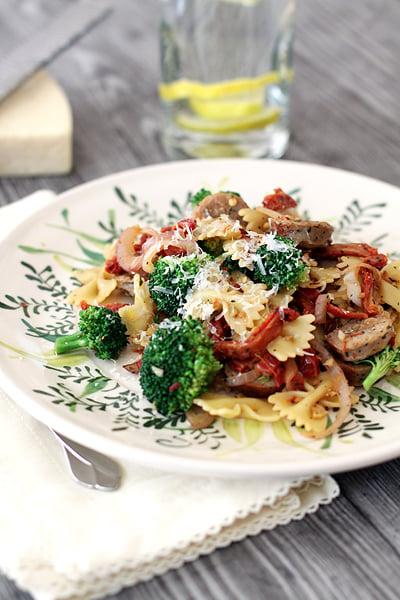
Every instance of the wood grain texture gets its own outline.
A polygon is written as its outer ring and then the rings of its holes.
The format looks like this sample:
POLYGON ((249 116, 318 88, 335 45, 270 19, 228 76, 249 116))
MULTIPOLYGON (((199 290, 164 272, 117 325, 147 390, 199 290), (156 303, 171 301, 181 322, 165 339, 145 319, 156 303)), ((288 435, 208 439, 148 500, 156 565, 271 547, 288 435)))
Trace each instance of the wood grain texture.
MULTIPOLYGON (((400 596, 400 459, 386 464, 336 476, 342 492, 337 500, 304 519, 231 545, 164 575, 111 596, 107 600, 243 600, 343 600, 397 600, 400 596)), ((328 165, 362 173, 400 186, 400 0, 312 0, 298 5, 291 126, 292 138, 285 158, 328 165)), ((41 188, 48 188, 60 192, 80 183, 120 170, 168 160, 159 143, 159 110, 156 89, 158 77, 158 0, 115 0, 113 14, 56 60, 48 70, 62 85, 73 105, 75 170, 67 177, 0 178, 0 205, 4 205, 41 188)), ((0 56, 62 9, 64 0, 0 0, 0 56)), ((5 578, 0 578, 0 600, 31 600, 29 596, 5 578)))

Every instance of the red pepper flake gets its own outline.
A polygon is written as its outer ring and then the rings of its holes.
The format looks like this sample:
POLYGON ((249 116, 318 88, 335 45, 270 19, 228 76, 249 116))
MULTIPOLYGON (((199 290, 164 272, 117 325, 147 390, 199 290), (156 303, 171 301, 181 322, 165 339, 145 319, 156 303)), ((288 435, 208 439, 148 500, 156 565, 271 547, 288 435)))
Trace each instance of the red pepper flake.
POLYGON ((89 308, 90 306, 91 305, 86 302, 88 301, 82 300, 80 304, 80 308, 81 310, 85 310, 89 308))
POLYGON ((176 382, 169 386, 169 392, 172 393, 177 389, 181 387, 181 383, 180 382, 176 382))

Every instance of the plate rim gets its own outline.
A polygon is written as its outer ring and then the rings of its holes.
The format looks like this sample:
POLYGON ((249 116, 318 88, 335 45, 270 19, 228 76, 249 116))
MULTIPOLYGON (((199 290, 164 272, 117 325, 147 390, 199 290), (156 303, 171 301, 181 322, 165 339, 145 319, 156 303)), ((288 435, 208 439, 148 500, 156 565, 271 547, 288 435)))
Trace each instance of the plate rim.
MULTIPOLYGON (((62 433, 86 445, 99 449, 99 441, 101 445, 100 450, 119 458, 141 464, 179 472, 194 473, 205 476, 238 477, 242 478, 259 476, 270 477, 290 477, 340 472, 367 467, 396 458, 400 455, 400 439, 397 448, 393 443, 380 445, 378 450, 372 447, 364 452, 362 456, 350 458, 346 455, 340 456, 337 466, 332 455, 322 457, 321 461, 311 462, 300 471, 287 464, 268 465, 268 469, 258 463, 251 465, 247 463, 222 463, 212 458, 205 459, 163 454, 150 449, 130 447, 117 441, 106 438, 95 432, 86 430, 81 425, 69 422, 65 431, 65 420, 51 414, 50 425, 45 408, 33 402, 38 411, 32 412, 32 400, 14 400, 14 395, 21 396, 21 391, 15 381, 8 377, 0 366, 0 384, 6 394, 12 395, 13 401, 42 423, 57 429, 62 433), (340 464, 347 461, 347 465, 340 464)), ((31 221, 35 221, 51 209, 55 210, 72 195, 84 193, 86 189, 96 186, 104 186, 115 180, 119 180, 135 176, 138 172, 145 175, 154 170, 167 170, 185 168, 193 169, 202 168, 206 169, 209 164, 225 166, 235 163, 281 165, 277 168, 295 168, 317 170, 321 173, 338 174, 367 183, 371 182, 400 194, 400 188, 392 184, 358 173, 334 167, 298 161, 269 159, 201 159, 194 161, 175 161, 151 164, 112 173, 75 186, 57 195, 48 203, 24 218, 0 240, 0 247, 7 243, 10 238, 18 234, 18 230, 27 226, 31 221)))

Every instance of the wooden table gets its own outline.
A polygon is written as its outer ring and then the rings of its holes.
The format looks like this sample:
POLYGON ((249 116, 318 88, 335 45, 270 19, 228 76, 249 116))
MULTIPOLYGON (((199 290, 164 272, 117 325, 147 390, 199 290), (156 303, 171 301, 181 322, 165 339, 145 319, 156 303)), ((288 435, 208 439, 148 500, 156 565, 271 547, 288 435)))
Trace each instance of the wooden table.
MULTIPOLYGON (((379 466, 335 476, 341 488, 341 497, 307 518, 245 540, 109 598, 121 600, 159 599, 226 600, 247 598, 272 600, 397 599, 400 595, 400 459, 379 466)), ((292 114, 292 138, 286 158, 343 168, 372 176, 400 186, 400 0, 314 0, 299 3, 298 10, 292 114)), ((159 140, 159 114, 156 86, 158 75, 157 0, 117 0, 111 16, 53 62, 48 71, 62 84, 72 103, 75 122, 74 146, 75 168, 69 177, 0 178, 0 205, 7 204, 43 187, 59 192, 106 174, 137 166, 167 161, 159 140)), ((64 0, 0 0, 0 55, 62 8, 64 0)), ((31 596, 19 590, 5 578, 0 578, 0 598, 6 600, 28 600, 31 596)))

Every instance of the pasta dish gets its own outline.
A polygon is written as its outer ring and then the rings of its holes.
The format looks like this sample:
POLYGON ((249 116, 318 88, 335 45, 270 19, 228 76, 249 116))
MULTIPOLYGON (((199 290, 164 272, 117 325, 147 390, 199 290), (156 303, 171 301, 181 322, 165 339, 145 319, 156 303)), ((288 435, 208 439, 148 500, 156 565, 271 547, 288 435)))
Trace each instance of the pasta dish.
POLYGON ((107 248, 103 265, 74 273, 78 283, 66 300, 83 311, 92 306, 102 306, 118 314, 126 330, 127 346, 121 355, 125 368, 139 378, 145 396, 162 415, 184 410, 192 428, 205 428, 219 417, 226 419, 246 418, 268 423, 284 418, 306 436, 318 439, 331 435, 341 427, 358 397, 354 389, 361 385, 367 390, 390 371, 400 366, 400 264, 366 243, 335 243, 332 238, 335 229, 328 223, 302 217, 295 200, 279 188, 263 198, 258 206, 251 208, 238 192, 226 191, 215 193, 202 189, 192 197, 193 211, 189 217, 158 230, 135 223, 124 229, 117 240, 107 248))

